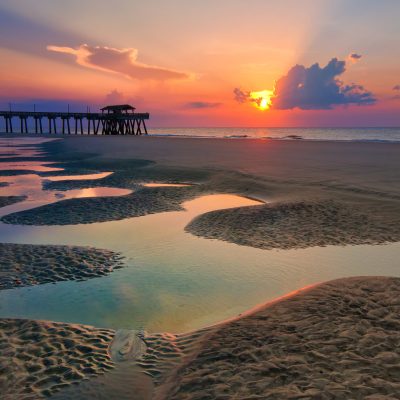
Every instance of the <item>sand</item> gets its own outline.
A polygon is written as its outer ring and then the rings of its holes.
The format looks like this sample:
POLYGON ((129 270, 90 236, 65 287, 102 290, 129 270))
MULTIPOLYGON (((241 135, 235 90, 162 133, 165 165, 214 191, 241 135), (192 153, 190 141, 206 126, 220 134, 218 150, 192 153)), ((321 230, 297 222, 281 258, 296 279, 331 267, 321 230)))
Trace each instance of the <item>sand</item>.
POLYGON ((4 399, 31 399, 55 393, 55 398, 63 399, 106 398, 129 398, 137 386, 139 399, 275 399, 397 399, 400 392, 400 278, 376 277, 356 277, 337 280, 302 289, 270 303, 262 305, 239 317, 199 331, 178 335, 169 333, 151 334, 129 331, 122 332, 77 325, 13 319, 0 319, 0 366, 1 370, 0 385, 4 399))
POLYGON ((26 199, 26 196, 0 196, 0 207, 4 207, 9 205, 23 201, 26 199))
POLYGON ((88 187, 107 186, 133 189, 134 193, 127 196, 103 198, 72 199, 4 216, 2 221, 7 223, 33 225, 58 225, 100 222, 140 216, 153 213, 182 210, 181 203, 203 194, 220 193, 233 193, 267 201, 267 205, 216 211, 200 216, 186 227, 187 232, 200 236, 266 249, 277 248, 305 248, 311 246, 363 244, 379 244, 398 241, 400 236, 400 145, 383 143, 321 142, 254 140, 194 139, 141 137, 137 138, 115 137, 69 137, 63 140, 44 144, 56 166, 65 168, 65 173, 114 171, 113 175, 97 180, 46 182, 45 189, 58 191, 88 187), (140 183, 153 181, 162 182, 193 183, 197 185, 181 188, 143 188, 140 183))
POLYGON ((106 275, 110 273, 114 270, 122 267, 121 256, 115 252, 88 247, 47 245, 38 245, 18 244, 0 243, 0 290, 32 285, 71 280, 76 280, 80 281, 106 275))
POLYGON ((179 188, 169 187, 167 188, 143 188, 131 194, 123 196, 107 197, 92 197, 63 200, 58 202, 28 210, 6 215, 0 219, 6 223, 25 225, 66 225, 83 224, 116 220, 120 220, 126 218, 142 216, 155 213, 170 211, 179 211, 183 209, 181 203, 199 195, 195 187, 194 189, 185 187, 179 188))
POLYGON ((34 399, 46 397, 68 385, 103 373, 112 368, 114 364, 108 353, 108 348, 115 332, 108 330, 79 325, 17 319, 0 319, 0 380, 1 396, 2 400, 34 399))
MULTIPOLYGON (((125 218, 155 212, 180 210, 182 201, 207 193, 234 193, 267 201, 265 205, 216 211, 199 216, 186 227, 187 231, 197 235, 265 249, 278 248, 283 249, 325 245, 376 244, 399 240, 400 190, 400 144, 253 140, 189 139, 138 137, 69 137, 64 140, 43 145, 51 154, 48 161, 56 161, 70 173, 114 171, 111 176, 94 181, 50 182, 47 189, 66 190, 84 185, 124 187, 136 190, 132 195, 117 198, 73 199, 4 217, 3 221, 9 223, 44 224, 86 223, 125 218), (142 188, 140 183, 148 181, 194 183, 192 187, 170 188, 142 188)), ((239 317, 204 330, 183 335, 163 333, 142 336, 145 346, 135 336, 130 342, 127 353, 138 357, 137 364, 156 386, 150 399, 364 399, 371 400, 400 398, 400 278, 362 277, 343 279, 321 284, 259 307, 239 317)), ((71 327, 61 323, 64 334, 56 334, 40 322, 3 320, 1 343, 9 351, 15 348, 7 343, 14 335, 21 349, 1 360, 7 369, 2 378, 10 398, 24 398, 20 391, 30 385, 26 367, 32 362, 43 363, 49 353, 45 343, 51 342, 59 364, 68 367, 71 363, 64 355, 65 345, 60 343, 71 335, 78 335, 77 342, 82 340, 79 332, 71 332, 71 327), (23 359, 29 347, 20 334, 19 324, 39 325, 43 341, 38 350, 34 347, 32 359, 23 359), (8 333, 15 328, 15 335, 8 333)), ((107 351, 95 350, 91 362, 105 369, 112 366, 112 342, 115 332, 104 336, 107 351)), ((34 382, 45 380, 41 390, 57 391, 56 385, 69 381, 60 373, 46 381, 46 369, 39 369, 34 382)), ((93 386, 81 382, 82 393, 93 393, 93 386)), ((58 392, 59 397, 71 390, 70 386, 58 392)), ((96 338, 94 328, 85 328, 96 338)), ((97 374, 95 366, 91 365, 90 373, 97 374)), ((52 172, 39 172, 44 177, 52 172)))
POLYGON ((400 391, 400 278, 362 277, 332 281, 302 291, 261 307, 247 315, 220 325, 199 339, 197 352, 187 362, 175 369, 157 390, 159 399, 289 399, 398 399, 400 391))
POLYGON ((400 194, 400 188, 398 184, 400 180, 400 143, 345 142, 301 141, 282 141, 251 139, 202 139, 158 137, 100 136, 91 137, 68 137, 63 141, 44 144, 45 148, 59 153, 66 157, 77 152, 96 154, 102 159, 117 159, 121 161, 134 159, 151 160, 163 166, 176 166, 188 168, 215 169, 229 171, 236 171, 265 179, 269 182, 273 180, 296 182, 300 184, 309 184, 342 190, 356 188, 370 191, 400 194))
POLYGON ((383 204, 376 204, 378 209, 374 210, 371 203, 369 213, 366 205, 362 208, 343 202, 328 200, 312 201, 266 204, 259 206, 222 210, 206 213, 197 217, 186 226, 185 230, 196 235, 211 239, 219 239, 238 244, 265 249, 286 249, 305 248, 315 246, 341 245, 378 244, 400 241, 400 212, 387 214, 381 212, 383 204))

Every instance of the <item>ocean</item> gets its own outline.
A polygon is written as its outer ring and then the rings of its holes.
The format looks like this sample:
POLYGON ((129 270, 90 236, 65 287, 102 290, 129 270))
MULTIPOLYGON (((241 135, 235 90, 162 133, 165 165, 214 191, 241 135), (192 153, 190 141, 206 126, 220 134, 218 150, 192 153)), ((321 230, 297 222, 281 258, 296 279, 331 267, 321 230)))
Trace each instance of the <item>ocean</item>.
POLYGON ((383 142, 400 142, 400 127, 386 128, 374 128, 370 127, 366 128, 233 128, 214 128, 152 128, 148 131, 151 135, 160 136, 210 138, 252 139, 297 140, 347 141, 360 141, 383 142))

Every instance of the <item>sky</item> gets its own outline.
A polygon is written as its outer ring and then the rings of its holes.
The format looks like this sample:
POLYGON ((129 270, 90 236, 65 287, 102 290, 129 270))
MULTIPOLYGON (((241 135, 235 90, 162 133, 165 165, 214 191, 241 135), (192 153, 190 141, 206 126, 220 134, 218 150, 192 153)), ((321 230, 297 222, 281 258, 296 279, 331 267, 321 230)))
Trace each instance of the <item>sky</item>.
POLYGON ((0 109, 28 110, 35 104, 36 110, 65 111, 69 103, 71 111, 95 110, 107 104, 131 103, 138 111, 150 112, 150 127, 247 127, 400 126, 400 0, 394 0, 168 0, 112 0, 0 0, 0 109))

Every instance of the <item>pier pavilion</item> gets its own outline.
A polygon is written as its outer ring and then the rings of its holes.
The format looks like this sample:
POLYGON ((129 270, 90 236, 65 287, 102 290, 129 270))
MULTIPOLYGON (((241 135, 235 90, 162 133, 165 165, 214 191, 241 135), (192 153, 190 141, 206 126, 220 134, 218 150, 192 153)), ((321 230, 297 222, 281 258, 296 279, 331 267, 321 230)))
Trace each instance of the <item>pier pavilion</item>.
POLYGON ((139 135, 148 134, 145 120, 149 120, 149 113, 136 113, 135 108, 127 104, 122 105, 110 105, 102 108, 98 113, 89 112, 84 113, 74 112, 16 111, 0 111, 0 119, 4 117, 5 123, 5 133, 33 133, 66 134, 123 135, 139 135), (32 125, 27 123, 32 121, 32 125))

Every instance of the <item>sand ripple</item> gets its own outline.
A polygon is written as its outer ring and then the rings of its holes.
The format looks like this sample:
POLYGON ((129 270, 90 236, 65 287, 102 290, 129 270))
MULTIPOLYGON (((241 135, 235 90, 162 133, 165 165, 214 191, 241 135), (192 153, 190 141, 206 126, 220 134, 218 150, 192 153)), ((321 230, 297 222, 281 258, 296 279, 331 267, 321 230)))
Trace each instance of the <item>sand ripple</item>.
POLYGON ((10 214, 3 217, 1 220, 6 223, 28 225, 68 225, 81 224, 110 221, 168 211, 182 211, 181 203, 198 195, 198 189, 195 187, 164 187, 162 188, 144 188, 130 195, 114 197, 81 198, 65 200, 28 210, 10 214))
POLYGON ((121 256, 115 252, 88 247, 52 245, 34 245, 20 244, 0 243, 0 290, 46 283, 69 280, 83 280, 106 275, 116 269, 122 267, 121 256))
POLYGON ((113 335, 113 331, 80 325, 13 319, 0 319, 0 380, 1 396, 2 400, 33 399, 47 397, 70 384, 79 382, 85 378, 101 374, 113 367, 113 363, 109 356, 107 351, 113 335))
POLYGON ((180 399, 368 399, 390 399, 399 398, 400 388, 400 278, 367 277, 343 279, 326 283, 263 307, 248 315, 217 327, 213 333, 200 343, 197 356, 178 369, 165 385, 164 391, 159 398, 180 399))
POLYGON ((400 241, 400 222, 393 213, 386 215, 378 210, 371 210, 336 201, 326 200, 324 201, 303 201, 287 203, 275 203, 259 206, 238 208, 214 211, 200 215, 187 225, 186 231, 202 237, 224 240, 233 243, 265 249, 277 248, 281 249, 304 248, 314 246, 357 244, 374 244, 400 241))

